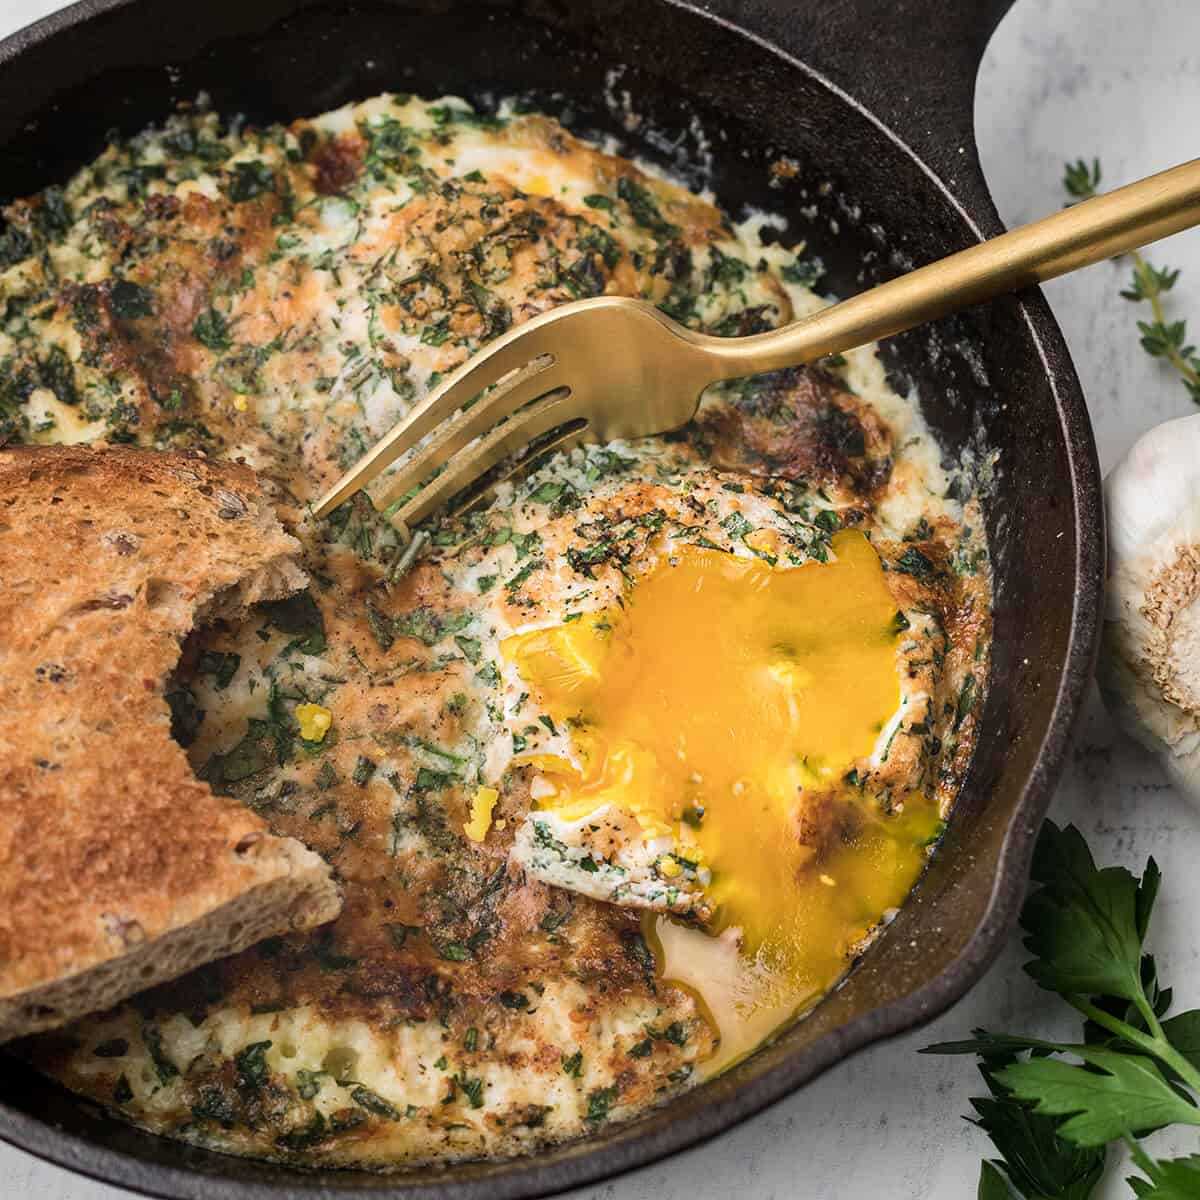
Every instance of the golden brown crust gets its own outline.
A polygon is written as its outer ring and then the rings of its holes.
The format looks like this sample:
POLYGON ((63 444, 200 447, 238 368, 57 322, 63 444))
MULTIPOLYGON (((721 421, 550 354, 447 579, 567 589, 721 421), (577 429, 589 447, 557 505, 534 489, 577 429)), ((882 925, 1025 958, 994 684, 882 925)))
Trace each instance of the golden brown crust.
MULTIPOLYGON (((211 915, 251 890, 294 875, 294 885, 270 900, 279 911, 268 932, 325 921, 337 912, 337 897, 323 864, 301 846, 269 836, 262 820, 194 778, 181 745, 172 740, 164 684, 198 611, 239 584, 244 602, 292 591, 304 578, 289 561, 298 544, 278 526, 251 470, 191 456, 120 448, 32 447, 0 451, 0 687, 5 707, 0 746, 0 1038, 50 1026, 164 978, 159 959, 141 952, 147 944, 211 915), (102 998, 77 990, 54 1005, 35 991, 124 957, 139 957, 134 976, 109 981, 102 998)), ((241 945, 242 912, 215 946, 217 954, 241 945)), ((170 963, 176 973, 197 964, 197 945, 170 963)))
POLYGON ((713 406, 703 412, 700 419, 711 444, 711 462, 719 467, 769 478, 801 479, 828 489, 847 503, 867 505, 885 491, 891 474, 893 450, 889 428, 869 404, 854 396, 818 367, 808 366, 777 372, 756 392, 753 404, 713 406))

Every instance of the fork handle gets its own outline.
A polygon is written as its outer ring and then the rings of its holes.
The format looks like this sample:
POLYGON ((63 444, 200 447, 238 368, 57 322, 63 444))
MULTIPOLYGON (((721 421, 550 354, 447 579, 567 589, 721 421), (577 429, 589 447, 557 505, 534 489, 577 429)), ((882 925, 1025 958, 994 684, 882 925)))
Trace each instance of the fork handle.
POLYGON ((974 305, 1124 253, 1200 223, 1200 163, 1197 159, 1079 204, 912 271, 780 329, 739 339, 707 338, 705 344, 725 378, 799 365, 873 342, 974 305))

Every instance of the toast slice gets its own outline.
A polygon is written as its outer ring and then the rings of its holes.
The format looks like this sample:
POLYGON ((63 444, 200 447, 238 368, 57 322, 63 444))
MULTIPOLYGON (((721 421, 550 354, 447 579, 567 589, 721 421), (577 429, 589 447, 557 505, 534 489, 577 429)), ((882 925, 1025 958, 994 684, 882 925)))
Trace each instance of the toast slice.
POLYGON ((279 526, 253 472, 239 465, 121 446, 0 449, 0 1041, 54 1027, 270 935, 327 922, 339 912, 341 899, 324 860, 293 839, 274 837, 259 817, 194 777, 182 747, 173 740, 165 687, 186 635, 197 621, 295 591, 307 582, 293 558, 300 545, 279 526))

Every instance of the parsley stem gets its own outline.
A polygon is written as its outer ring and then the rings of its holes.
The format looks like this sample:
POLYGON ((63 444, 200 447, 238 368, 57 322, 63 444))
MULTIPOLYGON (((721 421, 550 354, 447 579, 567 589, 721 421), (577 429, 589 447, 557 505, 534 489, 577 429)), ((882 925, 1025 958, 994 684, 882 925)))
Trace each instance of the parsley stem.
POLYGON ((1141 1002, 1134 1001, 1153 1032, 1148 1034, 1097 1007, 1089 1001, 1078 995, 1064 995, 1064 999, 1074 1008, 1095 1023, 1168 1065, 1194 1091, 1200 1094, 1200 1072, 1170 1044, 1162 1032, 1161 1026, 1144 996, 1140 997, 1141 1002))
POLYGON ((412 535, 410 541, 389 572, 388 577, 388 583, 395 583, 406 574, 429 540, 429 535, 424 531, 419 531, 412 535))
POLYGON ((1139 992, 1134 1002, 1146 1023, 1151 1036, 1169 1045, 1157 1016, 1150 1002, 1143 992, 1139 992))
POLYGON ((1144 1149, 1136 1138, 1129 1134, 1124 1134, 1123 1138, 1130 1152, 1132 1158, 1142 1172, 1152 1181, 1157 1181, 1158 1175, 1158 1165, 1144 1149))

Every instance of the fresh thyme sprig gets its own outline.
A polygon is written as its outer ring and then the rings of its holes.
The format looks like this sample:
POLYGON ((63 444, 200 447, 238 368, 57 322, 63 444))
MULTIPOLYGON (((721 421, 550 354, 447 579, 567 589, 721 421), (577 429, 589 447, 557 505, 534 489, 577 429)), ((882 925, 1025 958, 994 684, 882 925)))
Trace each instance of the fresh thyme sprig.
MULTIPOLYGON (((1200 405, 1200 358, 1195 347, 1187 342, 1187 321, 1168 321, 1162 297, 1174 288, 1180 274, 1178 269, 1156 268, 1136 249, 1130 256, 1133 266, 1131 283, 1119 294, 1130 302, 1149 303, 1153 320, 1138 322, 1142 347, 1151 357, 1164 360, 1178 373, 1191 399, 1200 405)), ((1097 195, 1103 171, 1098 158, 1089 163, 1080 159, 1064 165, 1063 186, 1072 204, 1097 195)))
POLYGON ((1144 1177, 1130 1177, 1129 1183, 1140 1200, 1195 1200, 1200 1197, 1200 1155, 1157 1161, 1138 1139, 1167 1125, 1200 1126, 1200 1009, 1167 1018, 1172 992, 1160 987, 1155 960, 1142 950, 1161 878, 1152 858, 1140 880, 1123 868, 1097 868, 1083 837, 1073 826, 1062 830, 1046 821, 1035 851, 1032 878, 1040 887, 1029 897, 1021 916, 1026 948, 1035 956, 1025 969, 1041 988, 1057 994, 1084 1017, 1082 1042, 1068 1043, 976 1030, 972 1039, 930 1046, 926 1053, 979 1055, 981 1072, 991 1095, 974 1099, 978 1125, 988 1133, 1002 1158, 983 1162, 979 1190, 982 1200, 1087 1200, 1103 1176, 1108 1145, 1123 1141, 1144 1177))

